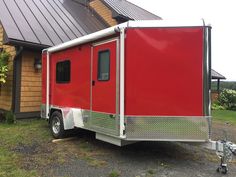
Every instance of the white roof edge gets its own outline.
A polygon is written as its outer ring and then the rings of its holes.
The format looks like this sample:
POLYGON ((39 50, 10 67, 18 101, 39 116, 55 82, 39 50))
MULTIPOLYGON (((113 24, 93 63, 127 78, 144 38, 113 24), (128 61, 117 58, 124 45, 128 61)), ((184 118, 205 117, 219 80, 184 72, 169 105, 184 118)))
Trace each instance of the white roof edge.
POLYGON ((128 23, 128 27, 190 27, 201 26, 205 26, 205 23, 203 19, 200 19, 196 20, 151 20, 133 21, 126 22, 128 23))
POLYGON ((112 35, 119 31, 120 28, 124 28, 141 27, 145 28, 150 27, 190 27, 201 26, 205 26, 204 21, 205 20, 193 20, 189 21, 183 20, 142 20, 138 21, 130 21, 111 27, 94 33, 86 35, 82 37, 63 43, 53 47, 48 48, 43 50, 43 52, 47 51, 47 52, 51 53, 62 50, 89 42, 111 35, 112 35))

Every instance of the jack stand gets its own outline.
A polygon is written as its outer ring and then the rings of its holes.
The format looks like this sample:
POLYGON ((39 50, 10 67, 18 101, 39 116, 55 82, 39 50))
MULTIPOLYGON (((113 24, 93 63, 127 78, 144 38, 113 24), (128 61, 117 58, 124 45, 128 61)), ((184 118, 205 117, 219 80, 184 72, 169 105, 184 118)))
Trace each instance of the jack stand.
POLYGON ((236 145, 229 141, 224 140, 222 141, 209 141, 206 147, 206 148, 211 150, 215 150, 217 155, 220 159, 220 164, 218 168, 217 167, 217 172, 219 172, 223 174, 227 174, 228 170, 228 165, 227 165, 232 159, 234 154, 235 156, 236 154, 236 145))
POLYGON ((227 141, 222 141, 217 143, 221 143, 223 146, 223 152, 218 149, 216 151, 217 156, 219 157, 221 162, 220 163, 219 167, 217 168, 217 172, 224 174, 227 174, 228 170, 227 163, 231 161, 232 159, 233 154, 232 153, 227 145, 227 141))
POLYGON ((228 170, 227 163, 224 163, 224 158, 221 158, 221 162, 219 167, 217 168, 217 172, 224 174, 227 174, 228 170))

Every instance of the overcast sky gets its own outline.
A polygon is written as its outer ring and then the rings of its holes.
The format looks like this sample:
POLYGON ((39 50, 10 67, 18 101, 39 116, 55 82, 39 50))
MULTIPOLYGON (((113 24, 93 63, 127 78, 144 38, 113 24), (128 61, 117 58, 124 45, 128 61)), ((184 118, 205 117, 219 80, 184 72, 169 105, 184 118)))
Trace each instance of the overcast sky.
POLYGON ((226 77, 228 81, 236 81, 236 19, 236 1, 234 0, 128 0, 131 2, 142 7, 147 10, 165 19, 201 19, 203 18, 206 22, 212 26, 212 68, 214 69, 226 77))

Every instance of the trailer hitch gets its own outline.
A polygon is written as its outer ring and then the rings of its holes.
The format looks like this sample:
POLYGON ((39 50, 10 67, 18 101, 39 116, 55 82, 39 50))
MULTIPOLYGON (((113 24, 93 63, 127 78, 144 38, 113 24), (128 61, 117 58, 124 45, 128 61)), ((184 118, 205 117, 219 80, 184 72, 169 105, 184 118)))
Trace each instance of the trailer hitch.
POLYGON ((236 157, 236 144, 233 143, 229 141, 225 140, 221 140, 217 141, 209 141, 207 146, 206 147, 207 149, 214 150, 216 151, 216 155, 220 158, 220 164, 217 169, 217 172, 224 174, 227 174, 228 170, 228 163, 233 159, 233 155, 235 155, 236 157))

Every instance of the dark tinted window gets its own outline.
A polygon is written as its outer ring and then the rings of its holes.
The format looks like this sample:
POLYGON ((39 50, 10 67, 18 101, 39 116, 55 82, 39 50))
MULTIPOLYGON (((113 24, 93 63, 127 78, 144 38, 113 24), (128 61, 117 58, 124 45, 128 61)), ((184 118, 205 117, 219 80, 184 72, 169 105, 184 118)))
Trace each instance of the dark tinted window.
POLYGON ((108 81, 110 78, 110 51, 108 50, 104 51, 100 51, 98 55, 98 80, 101 81, 108 81))
POLYGON ((62 61, 57 63, 56 66, 56 82, 59 83, 66 83, 70 82, 70 61, 68 60, 64 61, 62 61))

